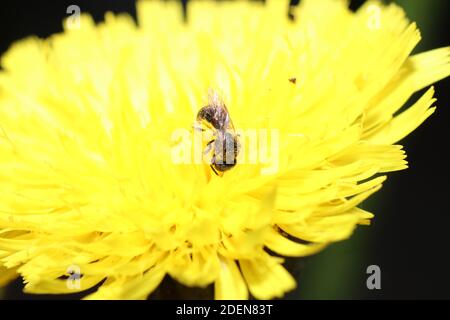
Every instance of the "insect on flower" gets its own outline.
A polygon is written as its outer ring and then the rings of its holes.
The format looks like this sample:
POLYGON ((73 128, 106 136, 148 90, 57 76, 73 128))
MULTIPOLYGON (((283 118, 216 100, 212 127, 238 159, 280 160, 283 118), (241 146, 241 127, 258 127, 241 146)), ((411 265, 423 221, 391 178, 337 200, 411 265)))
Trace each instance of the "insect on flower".
MULTIPOLYGON (((435 97, 432 87, 415 100, 415 93, 450 75, 450 47, 415 54, 411 53, 421 36, 400 7, 370 0, 355 13, 347 7, 348 1, 324 0, 304 0, 292 11, 299 19, 288 22, 286 15, 288 0, 266 0, 267 5, 248 5, 247 1, 189 1, 189 20, 185 23, 176 1, 138 0, 137 23, 127 16, 108 13, 99 25, 88 15, 81 15, 79 26, 46 39, 30 37, 13 44, 0 59, 0 287, 19 276, 23 278, 25 292, 33 294, 71 294, 77 292, 86 299, 146 299, 153 293, 173 299, 183 293, 166 288, 168 278, 193 289, 214 286, 215 299, 278 299, 296 287, 296 278, 287 269, 283 257, 307 257, 337 242, 349 239, 359 225, 369 225, 373 214, 360 208, 363 202, 382 187, 387 173, 408 168, 404 152, 398 143, 434 113, 435 97), (210 92, 210 98, 191 109, 192 101, 201 101, 206 85, 224 88, 225 94, 210 92), (276 174, 262 174, 274 154, 277 160, 276 174), (380 24, 374 30, 371 6, 380 14, 380 24), (183 138, 174 150, 174 132, 183 138), (230 117, 236 124, 236 135, 230 117)), ((194 292, 209 294, 209 289, 188 290, 194 292)))
POLYGON ((208 96, 208 104, 200 109, 197 115, 197 124, 200 124, 196 128, 204 131, 202 124, 209 130, 213 131, 212 138, 206 145, 204 152, 204 154, 212 153, 210 161, 210 166, 216 175, 222 176, 225 171, 229 170, 235 166, 238 153, 239 153, 240 146, 236 132, 227 108, 225 104, 217 92, 210 90, 208 96))

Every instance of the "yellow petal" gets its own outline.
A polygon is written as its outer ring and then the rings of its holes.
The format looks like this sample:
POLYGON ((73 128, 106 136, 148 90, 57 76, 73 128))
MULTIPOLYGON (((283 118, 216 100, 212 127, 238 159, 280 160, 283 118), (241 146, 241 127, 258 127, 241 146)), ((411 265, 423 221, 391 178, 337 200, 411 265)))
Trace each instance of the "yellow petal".
POLYGON ((274 258, 264 254, 261 258, 252 260, 238 260, 243 274, 250 291, 253 296, 258 299, 271 299, 282 296, 287 292, 295 288, 296 284, 295 280, 286 270, 281 264, 280 259, 274 258))
POLYGON ((8 283, 12 281, 19 276, 16 269, 14 268, 7 268, 0 266, 0 287, 7 285, 8 283))
POLYGON ((246 285, 239 269, 237 266, 235 261, 229 259, 223 258, 221 260, 221 268, 220 273, 218 278, 215 282, 215 299, 222 300, 243 300, 248 299, 248 291, 246 285))
POLYGON ((265 245, 271 250, 275 252, 284 256, 297 257, 301 256, 305 256, 317 253, 321 250, 327 245, 326 243, 318 244, 307 244, 309 245, 294 242, 288 239, 272 228, 271 231, 266 234, 265 245))

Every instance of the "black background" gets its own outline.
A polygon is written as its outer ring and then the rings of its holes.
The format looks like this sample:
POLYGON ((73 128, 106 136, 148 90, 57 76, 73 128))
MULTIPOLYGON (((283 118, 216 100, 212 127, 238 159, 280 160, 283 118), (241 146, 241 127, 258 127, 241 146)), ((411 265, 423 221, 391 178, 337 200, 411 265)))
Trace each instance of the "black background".
MULTIPOLYGON (((289 265, 300 265, 302 270, 313 264, 313 259, 322 259, 326 255, 335 255, 335 261, 328 259, 324 270, 333 277, 340 277, 338 270, 342 270, 342 259, 351 258, 356 241, 364 241, 364 253, 360 259, 344 264, 344 269, 352 275, 354 284, 350 290, 333 295, 326 294, 326 286, 323 292, 315 295, 302 294, 302 271, 293 273, 300 273, 300 288, 286 296, 291 299, 301 298, 388 299, 435 299, 450 298, 450 275, 449 238, 450 216, 448 207, 449 193, 449 168, 446 154, 450 111, 450 83, 448 79, 435 85, 438 102, 438 110, 429 120, 402 142, 407 151, 410 168, 405 171, 391 174, 381 191, 374 195, 364 207, 375 211, 376 216, 371 227, 360 227, 350 240, 333 245, 323 253, 305 260, 288 260, 289 265), (372 264, 380 265, 382 272, 382 290, 374 291, 367 290, 365 283, 367 276, 365 272, 367 266, 372 264)), ((61 0, 57 1, 1 1, 0 6, 0 55, 14 42, 31 34, 45 37, 62 30, 61 21, 67 16, 66 10, 69 5, 76 4, 85 12, 91 13, 97 21, 101 20, 106 11, 135 13, 134 2, 121 0, 73 1, 61 0)), ((449 37, 450 23, 447 17, 450 7, 450 0, 431 0, 437 6, 432 18, 433 37, 427 40, 424 50, 450 45, 449 37)), ((30 298, 20 293, 20 281, 16 281, 8 287, 6 298, 30 298)), ((351 1, 352 10, 356 8, 364 1, 351 1)), ((166 279, 165 286, 175 286, 166 279)), ((312 273, 306 269, 305 274, 312 273)), ((162 292, 158 291, 155 298, 162 292)))

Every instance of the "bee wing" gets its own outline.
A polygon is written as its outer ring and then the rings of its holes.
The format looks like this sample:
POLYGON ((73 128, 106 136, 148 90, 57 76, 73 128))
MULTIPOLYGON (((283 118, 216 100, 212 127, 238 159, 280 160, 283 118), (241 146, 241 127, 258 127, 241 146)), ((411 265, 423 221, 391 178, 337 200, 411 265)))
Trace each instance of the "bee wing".
POLYGON ((224 124, 224 128, 229 129, 235 130, 235 128, 231 119, 230 114, 223 100, 218 93, 218 92, 213 89, 209 88, 208 93, 208 99, 209 105, 211 105, 216 106, 220 108, 224 111, 226 115, 226 119, 224 124))
POLYGON ((208 101, 209 105, 217 106, 221 106, 225 104, 217 91, 211 88, 209 88, 208 91, 208 101))

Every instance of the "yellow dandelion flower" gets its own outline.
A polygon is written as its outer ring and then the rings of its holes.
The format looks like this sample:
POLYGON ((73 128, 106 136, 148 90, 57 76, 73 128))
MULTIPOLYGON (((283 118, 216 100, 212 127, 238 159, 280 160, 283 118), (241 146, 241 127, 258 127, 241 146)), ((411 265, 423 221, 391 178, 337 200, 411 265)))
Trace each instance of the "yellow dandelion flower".
POLYGON ((78 26, 67 26, 64 32, 43 40, 32 37, 14 44, 1 60, 0 90, 0 284, 19 275, 24 279, 26 293, 66 293, 82 291, 101 283, 98 290, 86 298, 146 298, 167 274, 184 285, 203 287, 214 283, 216 299, 255 297, 261 299, 279 297, 296 286, 295 279, 284 269, 282 256, 297 257, 313 254, 331 243, 348 238, 358 224, 368 224, 373 215, 356 206, 382 187, 384 173, 407 168, 404 150, 397 143, 434 112, 433 88, 406 109, 401 109, 413 94, 450 74, 450 48, 444 48, 410 56, 421 36, 414 23, 409 23, 400 7, 370 1, 354 14, 342 0, 304 0, 295 11, 296 22, 286 19, 286 2, 273 0, 264 5, 239 1, 222 3, 192 2, 188 8, 189 23, 184 24, 177 2, 138 2, 138 24, 128 16, 107 14, 104 23, 96 25, 89 16, 82 16, 78 26), (191 161, 183 152, 195 149, 191 139, 197 112, 206 103, 209 88, 225 103, 241 144, 236 165, 221 176, 214 174, 207 163, 191 161))

